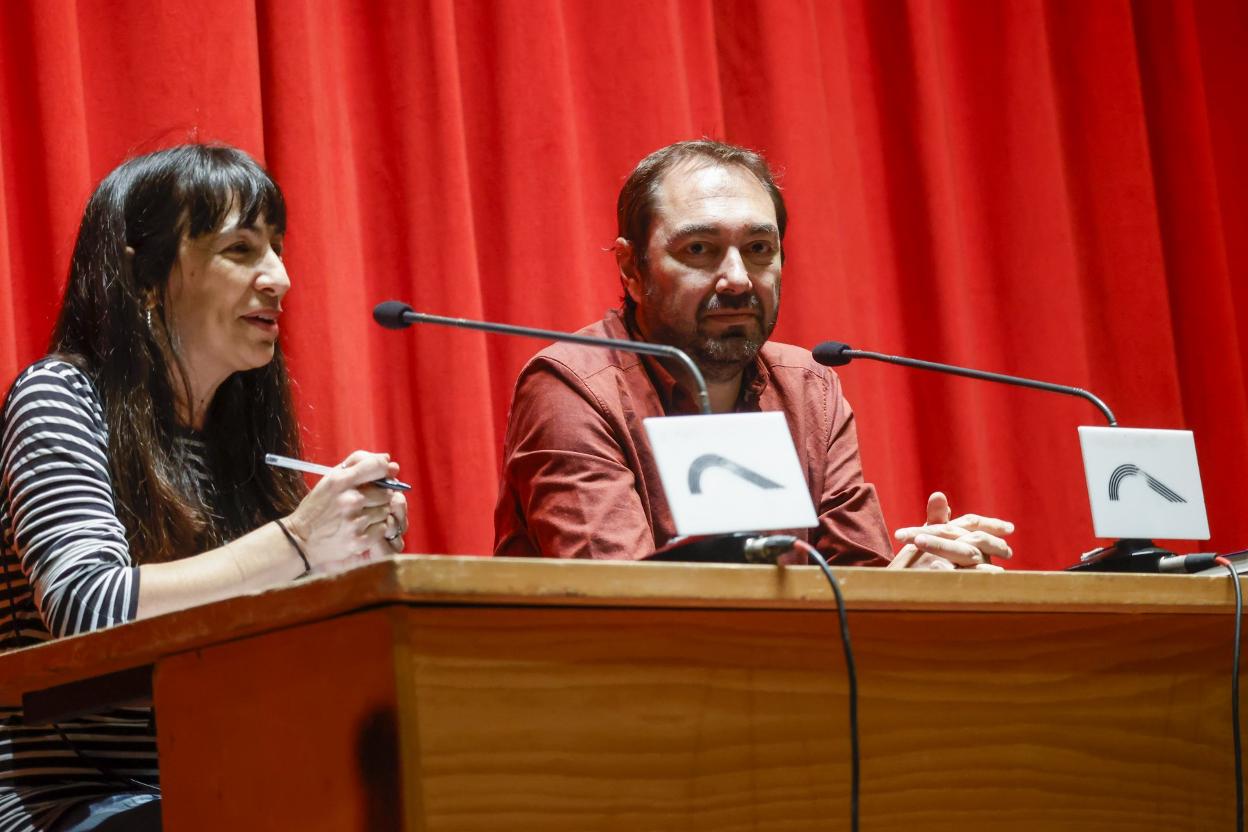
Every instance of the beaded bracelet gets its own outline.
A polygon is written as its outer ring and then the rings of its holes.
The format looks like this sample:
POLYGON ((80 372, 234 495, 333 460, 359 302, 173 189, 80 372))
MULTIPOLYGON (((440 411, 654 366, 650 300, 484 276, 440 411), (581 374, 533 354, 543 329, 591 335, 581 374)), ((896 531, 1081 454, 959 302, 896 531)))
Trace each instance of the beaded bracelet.
POLYGON ((305 571, 297 577, 301 578, 309 574, 312 570, 308 557, 294 536, 280 519, 274 521, 286 537, 296 552, 305 567, 305 571))

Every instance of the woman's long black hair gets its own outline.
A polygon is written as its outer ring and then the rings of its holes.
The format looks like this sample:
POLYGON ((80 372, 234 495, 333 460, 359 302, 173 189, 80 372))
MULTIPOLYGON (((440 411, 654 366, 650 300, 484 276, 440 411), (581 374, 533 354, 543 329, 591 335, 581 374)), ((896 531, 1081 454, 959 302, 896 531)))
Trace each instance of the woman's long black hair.
POLYGON ((89 199, 77 237, 67 285, 49 351, 77 365, 91 377, 102 400, 108 427, 108 449, 114 498, 136 563, 166 561, 214 547, 293 510, 307 489, 299 475, 264 465, 264 452, 299 456, 299 438, 281 346, 266 366, 233 374, 220 385, 207 411, 203 434, 213 481, 211 493, 201 498, 191 486, 187 460, 179 452, 176 384, 189 404, 189 387, 166 318, 167 283, 182 241, 219 230, 234 209, 244 227, 260 218, 284 233, 286 221, 285 201, 275 181, 250 156, 232 147, 194 144, 178 146, 132 159, 108 174, 89 199))

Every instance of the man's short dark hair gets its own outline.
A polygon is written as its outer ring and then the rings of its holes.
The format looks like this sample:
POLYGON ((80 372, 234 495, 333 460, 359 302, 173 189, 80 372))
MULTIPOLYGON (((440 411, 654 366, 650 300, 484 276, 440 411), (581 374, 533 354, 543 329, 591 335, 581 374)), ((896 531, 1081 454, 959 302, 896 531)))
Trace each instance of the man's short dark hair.
MULTIPOLYGON (((767 191, 774 205, 779 235, 783 242, 787 224, 787 212, 782 194, 769 167, 761 154, 746 148, 704 138, 675 143, 653 152, 639 162, 621 188, 617 203, 618 236, 628 241, 633 247, 635 261, 639 270, 644 271, 647 265, 649 235, 651 230, 659 185, 666 174, 682 163, 734 166, 742 167, 754 175, 767 191)), ((626 291, 624 295, 625 311, 632 314, 635 304, 626 291)))

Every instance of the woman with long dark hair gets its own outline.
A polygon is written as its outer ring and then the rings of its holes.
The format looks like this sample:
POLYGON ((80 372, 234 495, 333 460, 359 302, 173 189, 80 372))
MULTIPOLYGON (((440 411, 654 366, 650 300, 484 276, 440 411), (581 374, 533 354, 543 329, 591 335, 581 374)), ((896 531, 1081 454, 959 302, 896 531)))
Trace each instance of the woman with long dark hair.
MULTIPOLYGON (((88 201, 74 250, 65 295, 47 356, 24 370, 9 390, 0 419, 0 593, 0 651, 207 602, 288 580, 340 559, 401 551, 407 508, 402 496, 370 484, 399 470, 385 455, 356 451, 309 492, 298 474, 264 465, 265 452, 299 456, 299 435, 278 337, 282 300, 291 285, 280 256, 287 217, 282 193, 268 173, 243 152, 224 146, 186 145, 134 158, 107 175, 88 201)), ((155 742, 150 709, 121 709, 53 726, 27 726, 16 709, 0 709, 0 831, 160 829, 155 742)))

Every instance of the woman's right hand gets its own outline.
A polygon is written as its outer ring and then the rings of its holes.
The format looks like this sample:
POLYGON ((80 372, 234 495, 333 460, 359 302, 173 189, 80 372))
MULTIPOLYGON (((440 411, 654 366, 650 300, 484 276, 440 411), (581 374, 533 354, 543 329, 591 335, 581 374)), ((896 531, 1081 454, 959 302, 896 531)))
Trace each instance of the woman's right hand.
POLYGON ((399 467, 388 455, 357 451, 351 454, 331 473, 323 477, 284 521, 292 534, 300 541, 313 568, 357 557, 367 558, 391 554, 393 550, 385 538, 392 494, 389 490, 370 484, 375 480, 397 476, 399 467))

